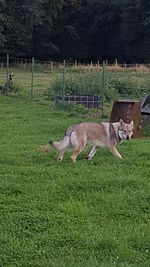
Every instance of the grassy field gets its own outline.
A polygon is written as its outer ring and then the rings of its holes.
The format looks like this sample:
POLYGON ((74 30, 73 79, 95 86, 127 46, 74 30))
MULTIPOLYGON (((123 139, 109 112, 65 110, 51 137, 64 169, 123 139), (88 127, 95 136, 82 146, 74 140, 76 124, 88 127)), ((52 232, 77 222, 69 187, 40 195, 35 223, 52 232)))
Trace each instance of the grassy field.
POLYGON ((83 120, 79 117, 71 117, 69 114, 52 110, 50 106, 27 102, 4 96, 0 96, 0 124, 1 134, 0 159, 0 266, 5 267, 120 267, 146 267, 150 266, 150 215, 149 211, 150 203, 150 140, 145 138, 123 143, 118 149, 124 159, 118 162, 107 150, 103 149, 98 151, 92 162, 85 160, 89 148, 80 155, 76 164, 70 161, 70 153, 68 153, 62 163, 55 161, 56 153, 53 149, 46 154, 39 153, 39 146, 46 143, 51 139, 58 139, 62 137, 67 126, 83 120))

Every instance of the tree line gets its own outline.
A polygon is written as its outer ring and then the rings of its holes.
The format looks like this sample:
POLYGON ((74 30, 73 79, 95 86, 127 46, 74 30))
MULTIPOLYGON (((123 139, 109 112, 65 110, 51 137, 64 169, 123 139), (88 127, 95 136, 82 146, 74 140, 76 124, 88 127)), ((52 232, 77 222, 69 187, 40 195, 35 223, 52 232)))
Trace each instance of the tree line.
POLYGON ((150 1, 146 0, 31 0, 0 0, 0 55, 2 56, 8 53, 12 56, 19 57, 33 57, 44 60, 60 60, 64 59, 73 60, 78 60, 82 62, 109 60, 107 61, 112 62, 117 58, 119 62, 134 63, 145 63, 150 62, 150 1))

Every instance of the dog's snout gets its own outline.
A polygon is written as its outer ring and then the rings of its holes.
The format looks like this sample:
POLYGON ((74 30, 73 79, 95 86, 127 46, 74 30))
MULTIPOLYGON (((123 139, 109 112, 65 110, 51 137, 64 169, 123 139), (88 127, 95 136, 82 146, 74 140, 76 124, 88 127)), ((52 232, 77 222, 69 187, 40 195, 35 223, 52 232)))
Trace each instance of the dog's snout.
POLYGON ((129 140, 129 135, 127 135, 126 139, 129 140))

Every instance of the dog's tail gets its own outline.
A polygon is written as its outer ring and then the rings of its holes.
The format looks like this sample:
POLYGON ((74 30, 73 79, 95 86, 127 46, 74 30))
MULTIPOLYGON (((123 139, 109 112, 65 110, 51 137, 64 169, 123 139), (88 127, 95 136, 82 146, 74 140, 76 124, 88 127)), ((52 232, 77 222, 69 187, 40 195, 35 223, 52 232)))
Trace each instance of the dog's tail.
POLYGON ((51 146, 56 149, 60 151, 64 149, 65 149, 69 148, 70 140, 69 141, 69 136, 65 136, 64 139, 58 142, 54 141, 49 141, 47 145, 40 146, 40 149, 41 153, 47 153, 49 151, 50 147, 51 146))
POLYGON ((68 128, 63 139, 64 140, 58 141, 60 142, 53 141, 49 141, 47 145, 41 146, 40 147, 40 151, 43 153, 49 152, 47 151, 50 149, 50 145, 56 149, 60 151, 64 149, 71 148, 72 146, 70 139, 71 133, 73 132, 77 125, 72 125, 72 126, 68 128))
POLYGON ((50 141, 49 144, 56 149, 60 151, 64 149, 65 149, 69 148, 70 144, 70 139, 68 135, 65 135, 64 139, 58 142, 54 141, 50 141))

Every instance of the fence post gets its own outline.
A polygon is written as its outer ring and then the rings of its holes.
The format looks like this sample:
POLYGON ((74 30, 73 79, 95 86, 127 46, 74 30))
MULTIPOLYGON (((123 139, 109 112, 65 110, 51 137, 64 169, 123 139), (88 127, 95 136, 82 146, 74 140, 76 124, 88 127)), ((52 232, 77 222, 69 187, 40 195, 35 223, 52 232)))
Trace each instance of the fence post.
POLYGON ((74 65, 76 70, 77 66, 77 60, 75 60, 75 64, 74 65))
POLYGON ((101 107, 102 113, 102 118, 104 115, 104 97, 105 83, 105 61, 103 61, 102 74, 102 109, 101 107))
POLYGON ((62 91, 63 95, 63 100, 64 102, 65 89, 65 69, 66 63, 64 59, 63 64, 63 93, 62 91))
POLYGON ((51 66, 51 73, 53 70, 53 61, 50 62, 51 66))
POLYGON ((9 88, 9 54, 7 54, 7 77, 6 88, 8 94, 9 88))
POLYGON ((115 65, 117 69, 118 66, 118 62, 117 57, 115 60, 115 65))
POLYGON ((4 77, 2 76, 3 70, 3 63, 1 63, 1 77, 4 77))
POLYGON ((31 83, 31 90, 30 99, 32 102, 33 97, 33 93, 34 83, 34 56, 32 59, 32 70, 31 83))

